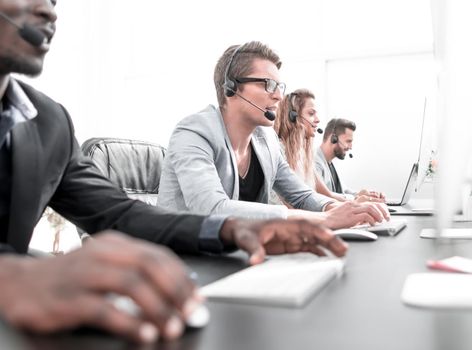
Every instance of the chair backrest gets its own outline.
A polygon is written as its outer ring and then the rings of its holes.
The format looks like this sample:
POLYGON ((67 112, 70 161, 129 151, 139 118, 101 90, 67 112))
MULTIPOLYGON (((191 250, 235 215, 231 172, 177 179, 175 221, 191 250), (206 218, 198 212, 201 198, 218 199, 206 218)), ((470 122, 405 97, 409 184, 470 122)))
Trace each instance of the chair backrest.
POLYGON ((85 155, 91 157, 102 173, 132 198, 141 200, 150 204, 156 204, 162 167, 166 149, 160 145, 148 142, 134 140, 114 138, 91 138, 84 142, 81 148, 85 155))

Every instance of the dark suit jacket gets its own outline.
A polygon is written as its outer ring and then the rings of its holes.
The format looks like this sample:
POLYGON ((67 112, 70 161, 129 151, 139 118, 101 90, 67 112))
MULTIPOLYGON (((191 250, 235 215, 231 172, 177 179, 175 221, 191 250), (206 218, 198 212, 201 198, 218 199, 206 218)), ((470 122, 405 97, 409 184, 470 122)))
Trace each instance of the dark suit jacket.
POLYGON ((75 137, 72 122, 67 112, 62 106, 26 84, 19 83, 38 111, 37 117, 29 121, 16 125, 11 134, 12 150, 12 180, 10 214, 7 243, 20 253, 26 253, 33 230, 44 210, 48 205, 76 225, 90 233, 110 228, 122 231, 139 238, 169 246, 173 250, 184 252, 198 252, 198 235, 204 217, 191 215, 176 215, 129 198, 103 176, 90 160, 83 156, 75 137))

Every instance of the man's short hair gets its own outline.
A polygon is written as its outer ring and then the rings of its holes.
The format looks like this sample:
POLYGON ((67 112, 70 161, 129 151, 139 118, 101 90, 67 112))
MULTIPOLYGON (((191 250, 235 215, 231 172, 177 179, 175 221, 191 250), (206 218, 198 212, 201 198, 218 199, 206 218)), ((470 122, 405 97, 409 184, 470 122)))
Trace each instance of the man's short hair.
POLYGON ((356 124, 352 121, 346 119, 340 118, 334 118, 330 120, 326 126, 323 138, 323 142, 325 142, 329 139, 330 139, 333 134, 338 136, 344 134, 346 131, 346 129, 351 129, 349 130, 355 131, 356 129, 356 124))
POLYGON ((252 64, 255 59, 262 59, 271 61, 280 69, 282 63, 279 57, 272 49, 258 41, 253 41, 240 45, 233 45, 228 48, 219 59, 215 67, 214 74, 214 82, 219 106, 223 108, 226 103, 226 98, 223 86, 225 82, 225 74, 231 60, 231 67, 229 67, 228 78, 245 77, 251 74, 254 66, 252 64), (233 57, 233 53, 237 50, 239 51, 233 57))

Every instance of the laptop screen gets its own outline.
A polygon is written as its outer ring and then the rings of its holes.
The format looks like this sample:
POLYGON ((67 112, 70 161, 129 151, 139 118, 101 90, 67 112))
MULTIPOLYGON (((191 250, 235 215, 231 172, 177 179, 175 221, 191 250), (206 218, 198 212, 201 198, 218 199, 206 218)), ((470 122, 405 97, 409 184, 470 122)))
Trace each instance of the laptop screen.
POLYGON ((411 197, 413 190, 416 186, 416 182, 418 175, 418 163, 414 163, 411 170, 410 175, 401 200, 400 204, 403 205, 407 204, 411 197))

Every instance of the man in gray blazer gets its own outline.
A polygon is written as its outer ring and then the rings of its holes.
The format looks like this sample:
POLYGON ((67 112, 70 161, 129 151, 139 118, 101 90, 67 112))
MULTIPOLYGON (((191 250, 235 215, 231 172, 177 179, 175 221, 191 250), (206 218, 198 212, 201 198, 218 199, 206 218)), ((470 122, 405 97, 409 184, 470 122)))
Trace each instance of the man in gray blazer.
POLYGON ((384 206, 352 203, 339 203, 315 192, 296 176, 282 156, 277 136, 272 128, 276 109, 284 93, 285 85, 279 78, 280 59, 271 49, 259 42, 250 42, 240 46, 230 46, 215 65, 214 81, 220 107, 210 106, 178 123, 171 137, 160 181, 162 188, 158 196, 158 204, 171 209, 205 215, 214 214, 225 214, 253 218, 285 218, 302 217, 331 228, 347 227, 366 222, 373 224, 389 218, 389 214, 384 206), (290 209, 281 205, 268 205, 268 198, 271 188, 295 209, 290 209))
MULTIPOLYGON (((324 182, 330 191, 336 193, 343 195, 348 199, 352 199, 362 197, 362 199, 379 202, 385 202, 385 196, 380 192, 365 190, 355 191, 346 187, 340 179, 333 162, 335 158, 343 160, 346 156, 347 152, 352 149, 353 135, 356 128, 356 124, 350 120, 339 118, 334 118, 329 121, 326 126, 322 144, 320 146, 317 151, 315 161, 316 170, 320 177, 324 182)), ((351 152, 348 156, 352 157, 351 152)))
POLYGON ((55 30, 55 0, 0 0, 0 315, 15 326, 42 333, 84 325, 96 326, 137 341, 146 342, 154 341, 159 335, 170 340, 182 334, 184 321, 201 301, 181 262, 167 248, 153 244, 145 244, 142 239, 165 245, 179 252, 220 252, 226 248, 240 248, 250 253, 250 263, 261 263, 266 253, 306 251, 322 254, 321 245, 339 256, 345 253, 347 246, 326 229, 304 222, 288 223, 282 220, 262 221, 240 220, 226 216, 212 217, 173 213, 130 199, 104 177, 91 161, 83 156, 74 135, 73 123, 64 107, 33 88, 16 80, 9 73, 39 74, 55 30), (89 233, 107 230, 82 248, 70 254, 54 258, 39 260, 24 257, 35 225, 48 205, 89 233), (142 310, 140 315, 132 315, 113 306, 110 300, 110 293, 131 297, 142 310), (109 229, 118 230, 141 239, 133 239, 109 229))

